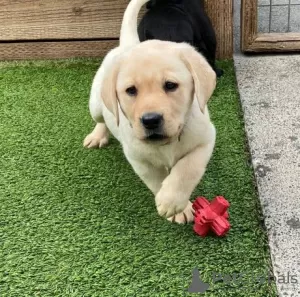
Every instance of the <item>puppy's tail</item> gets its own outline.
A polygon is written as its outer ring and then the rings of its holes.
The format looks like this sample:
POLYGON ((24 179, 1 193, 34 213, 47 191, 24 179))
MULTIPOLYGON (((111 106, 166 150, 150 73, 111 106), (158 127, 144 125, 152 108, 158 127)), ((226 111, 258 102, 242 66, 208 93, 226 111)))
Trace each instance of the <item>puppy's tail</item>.
POLYGON ((120 35, 120 46, 123 47, 132 46, 137 44, 141 42, 140 41, 138 34, 138 15, 143 5, 149 1, 151 0, 131 0, 127 7, 126 11, 125 11, 122 23, 120 35))

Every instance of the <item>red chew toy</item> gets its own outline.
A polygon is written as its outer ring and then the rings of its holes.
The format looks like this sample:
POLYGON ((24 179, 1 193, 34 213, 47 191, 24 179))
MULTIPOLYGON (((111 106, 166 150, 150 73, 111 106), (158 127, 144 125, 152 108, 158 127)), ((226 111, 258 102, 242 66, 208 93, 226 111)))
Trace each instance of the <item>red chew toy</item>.
POLYGON ((230 224, 228 220, 229 218, 228 209, 230 205, 228 201, 223 197, 219 196, 214 199, 211 203, 204 197, 198 197, 193 204, 193 209, 195 210, 194 231, 202 237, 205 237, 211 229, 217 236, 221 237, 226 235, 230 229, 230 224))

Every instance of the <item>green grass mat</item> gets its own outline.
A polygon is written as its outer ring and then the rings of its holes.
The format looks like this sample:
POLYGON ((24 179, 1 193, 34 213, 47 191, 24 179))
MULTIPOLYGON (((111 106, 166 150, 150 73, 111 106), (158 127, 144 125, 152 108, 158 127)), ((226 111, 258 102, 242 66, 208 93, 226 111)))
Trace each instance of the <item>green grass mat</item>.
POLYGON ((228 237, 222 239, 211 237, 202 239, 193 234, 192 225, 182 226, 171 224, 157 215, 153 197, 126 162, 119 144, 114 139, 110 146, 102 150, 87 150, 82 147, 82 141, 93 126, 88 110, 88 99, 92 79, 99 64, 94 60, 72 60, 61 62, 0 63, 0 297, 40 296, 44 297, 135 296, 189 296, 187 289, 192 279, 192 270, 197 267, 200 271, 204 281, 210 283, 210 288, 203 296, 248 296, 276 296, 274 287, 266 282, 254 283, 253 277, 267 276, 271 266, 267 241, 262 222, 246 141, 232 62, 222 62, 221 67, 225 69, 225 76, 219 80, 218 87, 210 103, 211 114, 218 132, 216 149, 204 179, 193 195, 204 195, 211 199, 217 195, 224 195, 231 203, 230 211, 232 228, 228 237), (213 273, 233 274, 244 273, 244 288, 233 282, 212 282, 213 273))

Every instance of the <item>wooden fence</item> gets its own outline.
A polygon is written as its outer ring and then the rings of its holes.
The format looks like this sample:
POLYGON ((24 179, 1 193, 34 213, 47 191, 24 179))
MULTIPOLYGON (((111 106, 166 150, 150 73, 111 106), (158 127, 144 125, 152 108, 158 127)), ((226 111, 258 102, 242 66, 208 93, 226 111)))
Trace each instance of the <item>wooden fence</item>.
MULTIPOLYGON (((0 60, 41 59, 80 57, 100 57, 117 44, 119 35, 121 19, 129 0, 13 0, 0 0, 0 60)), ((231 58, 233 50, 233 0, 206 0, 206 6, 215 28, 218 40, 218 59, 231 58)))

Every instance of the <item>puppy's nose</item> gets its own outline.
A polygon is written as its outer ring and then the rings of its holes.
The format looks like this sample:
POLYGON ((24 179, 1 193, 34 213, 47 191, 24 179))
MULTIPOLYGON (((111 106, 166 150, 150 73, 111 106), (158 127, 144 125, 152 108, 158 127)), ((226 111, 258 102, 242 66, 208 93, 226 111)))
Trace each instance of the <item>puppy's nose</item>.
POLYGON ((152 130, 158 128, 162 125, 163 120, 163 116, 161 114, 155 113, 147 113, 142 116, 141 121, 143 125, 146 129, 152 130))

